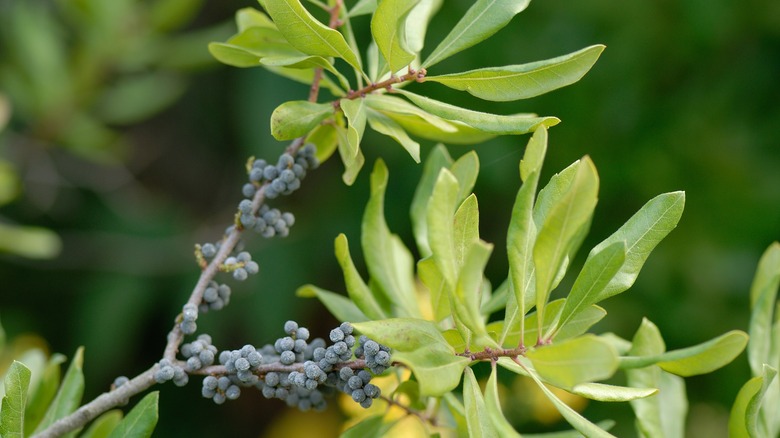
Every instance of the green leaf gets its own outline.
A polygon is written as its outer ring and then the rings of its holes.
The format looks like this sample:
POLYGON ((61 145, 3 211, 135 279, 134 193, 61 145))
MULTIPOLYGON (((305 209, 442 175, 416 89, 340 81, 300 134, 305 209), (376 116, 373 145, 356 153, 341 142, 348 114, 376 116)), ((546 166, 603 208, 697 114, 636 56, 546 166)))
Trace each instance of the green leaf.
POLYGON ((423 63, 423 67, 428 68, 441 61, 486 39, 508 24, 513 17, 527 7, 531 0, 477 0, 464 15, 446 37, 439 44, 423 63))
POLYGON ((79 347, 76 352, 63 378, 62 383, 54 399, 48 409, 44 417, 36 429, 35 433, 41 432, 47 428, 57 420, 66 416, 75 411, 80 404, 84 389, 83 360, 83 347, 79 347))
POLYGON ((331 62, 324 58, 319 56, 312 56, 303 55, 299 56, 267 56, 260 58, 259 63, 265 66, 285 67, 295 69, 312 69, 321 68, 333 74, 338 80, 342 88, 349 89, 350 87, 349 81, 336 69, 331 62))
MULTIPOLYGON (((760 260, 750 288, 751 316, 749 327, 750 340, 747 353, 751 369, 754 376, 762 375, 764 364, 780 366, 777 360, 772 360, 772 345, 780 345, 780 338, 772 336, 773 315, 777 301, 778 288, 780 284, 780 242, 773 242, 765 251, 760 260)), ((780 319, 780 310, 775 317, 780 319)))
POLYGON ((620 270, 624 263, 626 255, 626 247, 624 242, 616 242, 596 253, 591 252, 576 280, 567 298, 559 320, 553 332, 549 337, 552 338, 560 327, 563 327, 580 312, 588 309, 590 305, 598 301, 598 297, 620 270))
POLYGON ((424 46, 425 36, 430 22, 433 16, 441 7, 443 0, 419 0, 416 6, 406 15, 406 43, 409 50, 413 53, 418 54, 424 46))
POLYGON ((495 437, 499 436, 489 415, 481 390, 473 372, 470 367, 466 367, 464 374, 463 394, 468 431, 469 436, 477 438, 495 437))
POLYGON ((460 205, 455 213, 453 230, 454 234, 454 246, 457 266, 463 266, 467 255, 473 245, 479 242, 479 214, 477 198, 474 194, 470 194, 460 205))
POLYGON ((288 101, 277 107, 273 112, 271 118, 271 134, 278 140, 291 140, 306 135, 316 127, 325 119, 333 114, 333 109, 332 105, 325 103, 319 104, 306 101, 288 101))
POLYGON ((32 392, 26 406, 25 415, 25 435, 30 435, 35 429, 44 416, 47 409, 55 396, 60 383, 61 373, 60 365, 66 361, 65 356, 60 354, 54 354, 49 359, 42 373, 37 389, 32 392))
POLYGON ((467 357, 455 355, 455 350, 447 343, 434 322, 413 318, 396 318, 390 319, 357 323, 353 324, 356 330, 393 349, 393 360, 409 367, 415 375, 420 385, 420 395, 425 396, 440 396, 454 389, 460 381, 461 374, 470 361, 467 357))
POLYGON ((503 415, 498 393, 497 374, 498 374, 496 366, 494 365, 486 386, 484 395, 487 414, 499 436, 504 437, 520 438, 520 434, 516 431, 503 415))
POLYGON ((550 127, 558 124, 560 120, 555 117, 537 117, 533 114, 498 115, 470 110, 421 96, 402 89, 395 89, 395 92, 403 95, 425 111, 448 120, 456 120, 466 124, 482 132, 498 135, 512 135, 525 134, 534 131, 541 126, 550 127))
POLYGON ((121 410, 112 410, 104 413, 95 420, 94 420, 90 426, 79 438, 107 438, 110 434, 117 426, 121 422, 123 415, 121 410))
POLYGON ((378 47, 390 67, 392 74, 407 66, 415 59, 415 54, 409 50, 406 40, 406 17, 419 0, 381 0, 371 20, 371 32, 378 47))
POLYGON ((345 99, 341 99, 340 104, 343 111, 348 121, 347 136, 349 144, 349 150, 354 158, 360 150, 360 143, 364 132, 366 121, 366 114, 365 99, 360 98, 355 100, 345 99))
POLYGON ((101 91, 99 100, 96 104, 96 112, 102 120, 111 124, 120 124, 125 125, 138 123, 169 106, 179 99, 186 89, 186 83, 183 76, 169 72, 161 71, 144 73, 121 77, 112 82, 111 86, 106 88, 101 91))
POLYGON ((447 285, 434 261, 430 256, 419 261, 417 265, 417 272, 420 279, 423 284, 428 290, 430 297, 431 307, 435 321, 441 321, 451 316, 452 312, 450 305, 450 296, 452 289, 447 285))
POLYGON ((453 161, 444 145, 438 144, 431 151, 425 161, 422 174, 419 181, 414 194, 410 209, 410 213, 413 229, 418 250, 422 258, 430 257, 431 251, 428 242, 427 213, 429 200, 438 177, 439 173, 442 168, 449 168, 453 161))
POLYGON ((458 181, 459 188, 457 196, 457 202, 460 203, 469 196, 476 182, 479 172, 479 158, 475 151, 471 150, 460 157, 448 168, 458 181))
POLYGON ((388 181, 388 171, 384 162, 380 158, 375 164, 371 177, 371 195, 365 210, 362 223, 362 247, 367 267, 371 278, 376 284, 387 299, 395 304, 399 310, 398 316, 421 317, 415 295, 414 272, 414 262, 411 254, 397 235, 391 234, 384 217, 384 197, 388 181))
MULTIPOLYGON (((310 85, 314 79, 315 72, 311 69, 304 70, 284 67, 262 66, 267 70, 278 75, 303 84, 310 85)), ((326 88, 335 96, 342 96, 346 93, 327 76, 322 76, 321 84, 321 88, 326 88)))
MULTIPOLYGON (((481 241, 475 241, 470 246, 462 262, 453 298, 450 302, 455 311, 456 320, 465 325, 470 331, 476 335, 479 343, 498 346, 489 339, 484 320, 480 310, 481 296, 483 281, 483 272, 492 251, 493 246, 481 241)), ((468 339, 468 333, 462 333, 463 337, 468 339)), ((456 236, 456 248, 458 238, 456 236)))
POLYGON ((571 253, 581 241, 581 235, 583 227, 588 228, 596 203, 599 183, 597 172, 590 158, 586 156, 575 165, 571 181, 558 199, 552 204, 548 213, 539 229, 533 249, 533 260, 535 268, 536 282, 536 305, 539 312, 543 316, 545 305, 554 284, 558 281, 558 274, 568 261, 571 253))
POLYGON ((732 407, 729 419, 729 436, 733 438, 758 438, 764 436, 771 436, 769 430, 759 430, 764 426, 761 422, 759 414, 767 391, 777 375, 777 370, 768 365, 764 365, 762 374, 751 379, 742 386, 732 407))
POLYGON ((411 156, 418 164, 420 161, 420 145, 409 137, 405 130, 399 124, 389 117, 381 113, 374 110, 369 110, 368 115, 368 122, 372 129, 380 133, 390 137, 399 143, 411 156))
MULTIPOLYGON (((528 438, 581 438, 583 435, 579 432, 575 430, 566 430, 568 431, 550 432, 546 433, 530 434, 523 434, 523 437, 528 438)), ((595 423, 596 426, 606 431, 609 431, 615 425, 615 421, 611 420, 606 420, 595 423)))
POLYGON ((431 140, 444 142, 452 144, 470 144, 479 143, 494 137, 494 135, 484 133, 461 122, 447 121, 439 117, 424 111, 401 98, 379 94, 370 94, 365 98, 370 107, 386 115, 394 120, 412 135, 431 140))
POLYGON ((572 393, 589 399, 606 402, 624 402, 652 396, 658 394, 658 389, 654 388, 639 388, 619 386, 591 382, 579 384, 573 387, 571 391, 572 393))
POLYGON ((649 201, 619 229, 609 237, 597 245, 589 254, 589 258, 604 251, 607 247, 618 242, 624 242, 626 249, 625 261, 619 272, 601 292, 595 296, 597 302, 622 292, 632 286, 650 253, 660 241, 668 235, 676 226, 683 212, 685 201, 685 193, 678 191, 659 195, 649 201))
POLYGON ((349 46, 341 33, 324 25, 315 19, 301 4, 298 0, 276 0, 265 2, 264 7, 288 42, 297 49, 307 54, 328 57, 340 57, 357 70, 361 70, 360 60, 349 46))
POLYGON ((144 397, 128 414, 110 434, 108 438, 147 438, 151 436, 158 421, 158 411, 159 391, 153 391, 144 397))
POLYGON ((277 29, 276 25, 272 22, 270 18, 262 12, 254 8, 247 7, 238 10, 236 13, 236 23, 238 28, 238 32, 240 33, 251 27, 260 27, 273 29, 277 29))
MULTIPOLYGON (((626 370, 628 386, 639 388, 659 388, 659 394, 653 397, 629 401, 636 415, 636 426, 641 437, 667 437, 672 438, 684 436, 684 428, 687 405, 684 382, 682 378, 666 373, 656 366, 651 366, 643 368, 626 370)), ((629 354, 636 356, 655 356, 661 354, 665 351, 665 345, 657 327, 647 319, 643 319, 642 323, 634 336, 629 354)))
POLYGON ((24 437, 24 415, 28 389, 31 376, 30 370, 20 362, 14 361, 8 370, 4 379, 5 390, 6 392, 2 399, 2 404, 0 408, 0 436, 8 438, 20 438, 24 437))
POLYGON ((583 435, 588 438, 595 437, 614 437, 612 435, 586 419, 562 401, 549 390, 534 372, 527 373, 535 382, 557 409, 568 423, 583 435))
POLYGON ((317 150, 316 155, 321 164, 324 162, 337 150, 338 140, 336 130, 332 124, 321 124, 312 131, 306 138, 305 143, 311 143, 315 145, 317 150))
POLYGON ((0 223, 0 252, 7 252, 29 258, 34 259, 48 259, 56 257, 60 252, 62 245, 60 237, 55 233, 49 229, 33 226, 19 226, 0 223))
MULTIPOLYGON (((346 288, 349 296, 353 303, 370 319, 384 319, 387 315, 375 297, 358 272, 353 262, 349 251, 348 240, 344 234, 339 234, 335 241, 335 253, 339 264, 343 272, 346 288)), ((352 321, 350 318, 343 321, 352 321)))
POLYGON ((436 76, 426 76, 424 81, 437 82, 454 89, 467 92, 479 98, 492 101, 512 101, 534 97, 571 84, 579 80, 588 72, 604 49, 604 45, 594 45, 570 54, 547 60, 526 64, 484 68, 458 73, 436 76))
POLYGON ((526 357, 532 362, 535 369, 547 382, 564 389, 569 389, 581 383, 605 379, 611 377, 617 369, 619 364, 617 353, 612 345, 594 335, 584 335, 584 336, 549 345, 538 347, 527 353, 526 357))
POLYGON ((454 216, 457 206, 458 182, 449 170, 443 168, 439 174, 430 199, 427 217, 429 244, 432 251, 432 257, 447 284, 450 290, 454 290, 457 278, 458 268, 455 250, 454 229, 454 216))
POLYGON ((348 15, 350 17, 354 17, 362 15, 371 14, 376 10, 377 6, 377 0, 360 0, 349 10, 348 15))
POLYGON ((524 182, 517 193, 507 234, 507 252, 510 268, 509 276, 510 280, 510 289, 513 293, 515 305, 513 309, 507 305, 504 330, 500 339, 505 339, 510 331, 517 329, 521 334, 525 331, 524 316, 535 301, 536 287, 534 272, 533 249, 536 239, 537 230, 533 218, 533 207, 541 169, 547 147, 547 129, 542 126, 533 135, 527 144, 525 153, 520 165, 521 178, 525 169, 524 182))
POLYGON ((316 297, 338 321, 361 322, 371 319, 361 311, 359 307, 355 305, 354 301, 347 298, 342 295, 329 291, 324 290, 312 285, 305 285, 296 290, 296 295, 302 297, 316 297))
POLYGON ((353 184, 357 176, 365 163, 365 158, 360 148, 355 149, 353 144, 350 142, 347 129, 335 124, 334 128, 336 131, 338 143, 338 149, 340 157, 345 168, 342 178, 345 184, 349 185, 353 184))
POLYGON ((385 422, 385 415, 379 414, 364 419, 343 432, 340 436, 340 438, 357 438, 380 437, 384 436, 399 420, 392 420, 385 422))
MULTIPOLYGON (((534 312, 525 317, 525 329, 523 341, 523 345, 534 345, 540 338, 541 334, 546 333, 560 317, 560 313, 565 303, 565 299, 558 299, 547 304, 541 327, 542 333, 539 332, 538 313, 534 312)), ((569 320, 568 324, 561 329, 555 337, 556 341, 561 341, 581 335, 606 316, 606 311, 597 305, 590 305, 581 313, 569 320)), ((517 324, 510 330, 504 330, 504 322, 499 321, 488 326, 488 331, 494 328, 493 324, 498 324, 506 335, 502 345, 512 347, 519 345, 520 339, 520 330, 517 324)))
POLYGON ((681 376, 685 377, 709 373, 724 366, 730 362, 743 351, 748 341, 748 335, 741 331, 735 329, 709 341, 690 347, 671 351, 661 354, 623 357, 621 361, 621 368, 640 368, 656 364, 666 371, 681 376))

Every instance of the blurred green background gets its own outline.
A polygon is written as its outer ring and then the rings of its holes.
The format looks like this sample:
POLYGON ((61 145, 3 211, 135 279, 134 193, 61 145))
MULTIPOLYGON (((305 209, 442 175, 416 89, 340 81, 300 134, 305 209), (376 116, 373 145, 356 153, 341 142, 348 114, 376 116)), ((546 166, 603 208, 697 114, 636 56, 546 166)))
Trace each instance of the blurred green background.
MULTIPOLYGON (((115 376, 138 374, 161 355, 166 333, 199 274, 192 256, 193 244, 216 240, 229 222, 239 199, 247 156, 275 158, 285 146, 270 137, 269 116, 285 100, 306 99, 308 88, 255 69, 230 69, 211 60, 205 45, 232 35, 234 11, 257 3, 247 0, 71 0, 49 1, 0 0, 0 123, 10 117, 0 137, 0 316, 9 337, 37 332, 53 351, 69 354, 85 344, 86 398, 106 390, 115 376)), ((644 315, 659 326, 670 349, 698 343, 731 329, 747 329, 748 289, 759 255, 780 234, 780 2, 705 0, 617 2, 536 1, 493 38, 436 66, 437 73, 547 59, 600 42, 608 47, 597 64, 580 83, 544 96, 515 103, 490 103, 431 84, 415 86, 434 97, 474 109, 505 113, 528 112, 558 116, 563 122, 551 130, 544 180, 584 154, 591 155, 601 175, 600 199, 592 228, 575 265, 582 264, 588 249, 609 235, 646 201, 660 192, 686 190, 688 205, 679 227, 654 251, 633 289, 604 303, 610 315, 594 329, 631 337, 644 315)), ((395 144, 370 132, 363 141, 368 164, 352 188, 341 184, 341 164, 332 159, 308 177, 299 193, 274 204, 296 214, 297 222, 288 239, 251 239, 245 243, 261 266, 261 275, 235 287, 232 306, 199 319, 199 328, 212 334, 218 348, 267 343, 279 336, 284 320, 295 319, 322 335, 335 322, 318 303, 293 296, 296 288, 305 283, 344 290, 331 245, 338 232, 347 233, 357 259, 361 215, 368 193, 368 169, 378 156, 388 162, 391 175, 386 208, 390 227, 412 245, 407 209, 421 169, 395 144)), ((195 381, 185 388, 163 387, 158 436, 268 435, 289 431, 286 408, 247 390, 238 401, 217 407, 202 397, 195 381)), ((502 243, 518 183, 517 168, 527 137, 504 137, 476 147, 483 169, 475 190, 481 204, 483 239, 497 244, 487 272, 495 285, 502 281, 507 269, 502 243)), ((728 408, 749 372, 744 354, 728 367, 709 375, 688 379, 690 436, 725 437, 728 408)), ((590 404, 585 415, 592 419, 615 418, 617 436, 634 436, 629 405, 590 404)), ((467 1, 446 1, 427 36, 429 51, 471 4, 467 1)), ((336 429, 339 412, 304 416, 321 431, 336 429)), ((359 36, 369 34, 365 16, 354 23, 359 36)), ((449 147, 453 157, 468 151, 467 147, 449 147)), ((527 413, 519 412, 515 421, 530 421, 527 413)), ((544 428, 532 419, 525 430, 544 428)))

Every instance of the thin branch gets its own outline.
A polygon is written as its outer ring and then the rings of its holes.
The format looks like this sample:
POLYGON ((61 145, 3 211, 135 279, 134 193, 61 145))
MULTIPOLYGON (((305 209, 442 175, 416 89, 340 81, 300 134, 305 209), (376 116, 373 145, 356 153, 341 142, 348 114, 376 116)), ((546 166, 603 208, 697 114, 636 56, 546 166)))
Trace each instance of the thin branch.
MULTIPOLYGON (((393 76, 383 81, 370 84, 358 90, 350 90, 344 98, 347 99, 352 100, 364 97, 372 92, 383 89, 388 91, 392 91, 392 85, 410 81, 422 82, 428 72, 423 68, 416 70, 410 66, 406 74, 399 76, 393 76)), ((340 107, 340 100, 333 101, 333 104, 336 108, 340 107)))
POLYGON ((523 346, 512 349, 494 349, 486 346, 484 350, 477 352, 472 352, 467 350, 462 353, 457 353, 458 356, 467 357, 473 361, 486 360, 494 361, 501 357, 508 357, 514 359, 525 354, 527 350, 523 346))
POLYGON ((437 426, 437 422, 436 418, 426 413, 415 410, 389 397, 382 395, 378 398, 388 403, 389 405, 398 407, 406 412, 406 414, 418 417, 420 420, 433 426, 437 426))

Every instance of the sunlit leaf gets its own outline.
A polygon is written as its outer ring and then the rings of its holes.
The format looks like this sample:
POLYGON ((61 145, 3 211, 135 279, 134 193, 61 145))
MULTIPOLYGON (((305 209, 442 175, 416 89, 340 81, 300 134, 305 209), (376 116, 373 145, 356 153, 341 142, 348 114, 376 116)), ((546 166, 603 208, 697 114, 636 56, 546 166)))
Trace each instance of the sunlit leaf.
POLYGON ((499 436, 490 417, 479 385, 470 367, 466 367, 464 374, 463 395, 469 437, 481 438, 496 437, 499 436))
POLYGON ((254 8, 249 7, 240 9, 236 13, 236 23, 238 28, 238 32, 240 33, 249 28, 254 27, 261 27, 273 29, 276 29, 276 26, 266 14, 254 8))
POLYGON ((4 381, 5 391, 0 408, 0 436, 8 438, 24 438, 24 414, 31 374, 30 370, 20 362, 14 361, 11 365, 6 373, 4 381))
POLYGON ((430 199, 427 217, 429 244, 432 251, 432 257, 443 277, 448 284, 451 290, 454 290, 458 271, 454 237, 454 216, 457 206, 458 182, 449 170, 443 168, 439 174, 430 199))
POLYGON ((524 134, 532 132, 541 126, 550 127, 557 124, 561 121, 555 117, 537 117, 533 114, 498 115, 470 110, 457 106, 434 100, 430 98, 418 95, 402 89, 397 89, 396 92, 405 96, 418 106, 428 112, 448 120, 456 120, 464 123, 482 132, 498 135, 509 135, 524 134))
POLYGON ((526 356, 533 364, 536 371, 548 382, 564 389, 570 389, 580 383, 603 380, 612 376, 618 367, 618 354, 610 344, 593 335, 584 335, 584 336, 549 345, 538 347, 528 352, 526 356))
POLYGON ((425 68, 429 68, 435 64, 486 39, 508 24, 513 17, 527 7, 531 0, 477 0, 469 9, 444 39, 439 44, 422 64, 425 68))
POLYGON ((358 307, 351 299, 337 293, 318 288, 312 285, 303 285, 296 291, 296 295, 302 297, 316 297, 336 319, 340 321, 357 322, 365 321, 369 319, 358 307))
POLYGON ((606 402, 625 402, 658 394, 658 388, 639 388, 619 386, 591 382, 579 384, 573 387, 571 391, 572 393, 589 399, 606 402))
POLYGON ((764 365, 762 374, 751 379, 742 386, 732 407, 729 419, 729 436, 732 438, 759 438, 765 436, 772 436, 761 421, 759 414, 767 391, 777 375, 777 370, 767 365, 764 365))
POLYGON ((579 80, 588 72, 604 49, 604 45, 594 45, 573 53, 547 60, 526 64, 483 68, 466 72, 435 76, 426 76, 425 81, 437 82, 451 88, 467 92, 482 99, 493 101, 513 101, 537 96, 571 84, 579 80))
POLYGON ((84 377, 82 369, 83 365, 83 347, 79 347, 74 355, 68 368, 63 378, 59 389, 42 420, 36 429, 36 433, 43 431, 58 419, 62 418, 76 410, 80 404, 84 389, 84 377))
POLYGON ((502 411, 498 393, 498 376, 497 367, 493 366, 492 371, 487 383, 484 396, 487 414, 491 421, 494 428, 499 436, 503 437, 520 438, 520 434, 514 429, 504 416, 502 411))
POLYGON ((443 0, 419 0, 416 6, 406 15, 406 43, 409 50, 413 53, 419 53, 424 46, 425 37, 430 21, 433 16, 441 7, 443 0))
POLYGON ((159 391, 154 391, 145 396, 127 415, 116 427, 109 436, 109 438, 147 438, 151 436, 158 421, 158 411, 159 391))
POLYGON ((264 7, 280 31, 292 46, 306 54, 341 58, 357 70, 361 69, 360 61, 356 55, 349 46, 341 33, 324 25, 314 18, 301 4, 299 0, 276 0, 265 2, 264 7))
MULTIPOLYGON (((347 291, 350 298, 355 305, 367 316, 372 319, 384 319, 387 315, 375 297, 358 272, 351 257, 347 239, 344 234, 339 234, 335 241, 335 249, 336 257, 343 273, 347 291)), ((345 321, 352 321, 350 318, 345 321)))
POLYGON ((349 10, 348 17, 354 17, 362 15, 371 14, 376 10, 377 6, 377 0, 360 0, 349 10))
MULTIPOLYGON (((492 251, 492 245, 477 240, 471 244, 463 259, 454 293, 455 301, 451 300, 457 320, 462 323, 477 337, 477 341, 481 343, 495 344, 488 338, 484 320, 479 310, 483 280, 483 272, 492 251)), ((458 238, 456 236, 456 248, 458 238)))
POLYGON ((662 354, 622 357, 621 362, 621 368, 639 368, 653 365, 657 365, 668 372, 685 377, 708 373, 724 366, 729 363, 744 350, 748 340, 747 334, 735 329, 709 341, 690 347, 666 352, 662 354))
MULTIPOLYGON (((406 38, 406 17, 419 0, 381 0, 371 20, 371 32, 378 47, 390 67, 391 74, 409 65, 411 61, 415 59, 415 54, 409 50, 406 38)), ((418 26, 418 22, 412 25, 418 26)))
POLYGON ((416 162, 420 163, 420 144, 410 138, 404 129, 395 121, 381 113, 373 110, 369 110, 368 115, 368 122, 372 129, 380 133, 390 137, 399 143, 411 156, 416 162))
POLYGON ((271 134, 278 140, 289 140, 306 135, 317 126, 325 119, 333 114, 333 107, 329 104, 325 103, 319 104, 306 101, 288 101, 277 107, 273 112, 271 118, 271 134))
POLYGON ((533 249, 533 260, 535 268, 536 282, 536 305, 539 313, 543 315, 545 305, 554 284, 558 281, 559 270, 567 263, 571 252, 580 244, 583 227, 588 228, 597 200, 599 182, 595 167, 587 156, 577 163, 570 183, 551 207, 538 232, 533 249))

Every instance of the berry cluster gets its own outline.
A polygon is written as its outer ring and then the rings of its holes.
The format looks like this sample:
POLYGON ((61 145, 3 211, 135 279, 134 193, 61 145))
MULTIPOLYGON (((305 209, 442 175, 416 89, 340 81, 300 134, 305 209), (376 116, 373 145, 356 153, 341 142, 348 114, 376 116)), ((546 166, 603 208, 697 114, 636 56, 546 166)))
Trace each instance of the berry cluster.
POLYGON ((220 310, 229 303, 231 294, 231 288, 225 284, 219 284, 212 280, 204 291, 202 301, 199 307, 199 311, 202 313, 206 313, 210 310, 220 310))
POLYGON ((366 362, 366 366, 375 374, 381 374, 390 366, 391 362, 390 351, 389 347, 384 346, 364 336, 360 336, 359 340, 360 346, 355 351, 355 356, 363 356, 366 362))
POLYGON ((270 208, 266 205, 261 206, 257 215, 253 215, 250 208, 247 213, 245 202, 250 201, 245 199, 239 205, 240 216, 239 221, 244 228, 252 229, 257 233, 266 238, 270 238, 275 236, 286 237, 289 233, 289 229, 295 222, 295 218, 293 214, 289 212, 282 212, 275 208, 270 208))
POLYGON ((223 269, 228 272, 232 272, 233 278, 239 281, 243 281, 247 279, 249 275, 253 275, 259 273, 259 265, 254 261, 253 261, 249 252, 243 251, 234 257, 232 256, 226 258, 223 264, 223 269))
POLYGON ((172 363, 167 359, 161 359, 158 363, 158 369, 155 371, 154 376, 155 381, 160 384, 172 380, 176 386, 185 386, 189 381, 188 375, 182 367, 172 363))
MULTIPOLYGON (((289 405, 305 411, 312 409, 321 410, 326 407, 325 397, 339 390, 348 394, 363 407, 371 406, 372 400, 380 395, 379 387, 369 383, 372 377, 370 372, 362 368, 364 361, 353 360, 353 347, 357 344, 351 324, 345 322, 330 332, 330 339, 333 344, 328 346, 325 340, 317 337, 309 342, 309 330, 290 320, 284 326, 285 336, 259 349, 247 344, 240 350, 224 351, 218 356, 227 373, 224 377, 208 376, 203 380, 202 395, 219 404, 240 394, 240 387, 254 387, 261 390, 264 397, 281 399, 289 405)), ((373 359, 372 372, 384 371, 385 367, 376 360, 379 352, 389 353, 389 349, 361 336, 359 348, 363 350, 357 359, 363 358, 367 344, 373 359)), ((387 365, 391 364, 387 355, 387 365)))
POLYGON ((198 306, 192 303, 188 303, 183 306, 182 313, 182 321, 180 325, 181 329, 184 334, 193 334, 197 329, 197 325, 196 321, 198 317, 198 306))
POLYGON ((280 156, 276 165, 270 164, 261 159, 255 160, 249 170, 249 183, 245 184, 242 189, 243 195, 248 198, 253 197, 259 186, 265 182, 269 183, 265 188, 265 197, 272 200, 280 195, 288 195, 298 189, 308 170, 318 168, 319 162, 316 156, 316 147, 312 144, 308 144, 297 151, 295 156, 285 153, 280 156))
POLYGON ((201 334, 192 343, 183 344, 180 350, 183 357, 187 359, 185 368, 189 372, 195 371, 213 364, 218 350, 212 343, 211 337, 207 334, 201 334))

